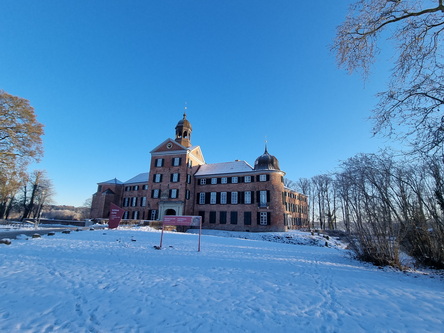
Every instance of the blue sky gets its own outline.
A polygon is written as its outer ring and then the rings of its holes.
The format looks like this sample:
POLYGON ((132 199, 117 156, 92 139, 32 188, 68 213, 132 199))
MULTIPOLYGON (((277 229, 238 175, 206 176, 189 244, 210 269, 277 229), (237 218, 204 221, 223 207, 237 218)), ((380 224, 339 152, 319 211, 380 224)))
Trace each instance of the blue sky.
POLYGON ((127 0, 79 0, 75 1, 57 0, 3 0, 0 15, 0 88, 11 94, 30 100, 40 122, 45 125, 44 147, 46 156, 33 168, 46 170, 54 185, 56 193, 54 199, 57 204, 82 205, 96 190, 96 183, 116 177, 123 181, 149 169, 150 151, 167 138, 174 137, 174 129, 188 103, 187 117, 193 126, 192 143, 201 146, 207 164, 241 159, 253 164, 256 158, 263 153, 266 139, 269 152, 277 157, 288 179, 295 180, 333 171, 339 166, 340 162, 361 152, 371 153, 390 143, 385 139, 372 137, 370 112, 377 102, 375 94, 385 88, 390 66, 383 62, 365 83, 359 75, 349 75, 337 66, 331 47, 336 29, 346 15, 349 1, 326 1, 320 2, 285 0, 264 1, 258 0, 127 0))

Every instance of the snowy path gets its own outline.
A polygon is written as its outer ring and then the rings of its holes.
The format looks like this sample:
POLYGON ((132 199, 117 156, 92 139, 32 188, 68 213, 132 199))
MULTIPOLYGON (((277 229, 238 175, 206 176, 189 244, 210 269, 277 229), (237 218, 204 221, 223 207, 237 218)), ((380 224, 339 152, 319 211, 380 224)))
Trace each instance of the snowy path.
POLYGON ((209 236, 202 236, 202 252, 197 252, 197 235, 166 233, 164 241, 165 248, 159 251, 152 248, 159 243, 159 233, 126 230, 78 232, 34 239, 14 241, 11 246, 0 246, 0 332, 262 332, 417 332, 421 331, 442 332, 444 321, 444 281, 426 276, 382 271, 377 268, 348 259, 342 250, 312 246, 304 246, 209 236))

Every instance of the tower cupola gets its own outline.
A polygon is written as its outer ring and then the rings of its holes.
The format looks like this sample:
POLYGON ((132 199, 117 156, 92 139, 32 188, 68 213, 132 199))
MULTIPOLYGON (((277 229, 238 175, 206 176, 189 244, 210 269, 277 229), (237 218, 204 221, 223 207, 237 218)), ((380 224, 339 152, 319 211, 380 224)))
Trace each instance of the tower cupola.
POLYGON ((175 141, 184 146, 187 147, 187 148, 191 146, 191 137, 192 127, 190 123, 186 118, 186 113, 183 114, 183 119, 180 120, 176 126, 175 129, 176 134, 175 141))
POLYGON ((280 170, 279 165, 279 163, 276 157, 269 154, 266 145, 264 154, 263 154, 256 159, 254 167, 254 170, 280 170))

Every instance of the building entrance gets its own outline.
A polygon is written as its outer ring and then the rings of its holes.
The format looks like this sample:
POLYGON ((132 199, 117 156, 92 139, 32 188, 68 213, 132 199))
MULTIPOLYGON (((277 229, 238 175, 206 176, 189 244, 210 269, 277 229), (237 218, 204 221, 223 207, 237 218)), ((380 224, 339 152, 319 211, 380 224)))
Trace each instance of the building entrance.
POLYGON ((173 209, 168 209, 165 211, 165 215, 176 215, 176 211, 173 209))

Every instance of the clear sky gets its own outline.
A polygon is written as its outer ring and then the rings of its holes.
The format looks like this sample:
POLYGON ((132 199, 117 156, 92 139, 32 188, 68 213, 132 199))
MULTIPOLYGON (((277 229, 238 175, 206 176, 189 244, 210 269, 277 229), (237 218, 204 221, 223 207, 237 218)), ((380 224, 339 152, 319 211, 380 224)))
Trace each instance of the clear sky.
POLYGON ((193 126, 192 145, 200 145, 207 163, 225 162, 240 159, 252 164, 263 153, 265 139, 270 153, 278 158, 281 168, 292 181, 334 171, 342 161, 361 152, 376 152, 387 143, 385 139, 372 137, 370 112, 377 102, 375 94, 384 89, 387 81, 387 71, 375 72, 365 83, 359 75, 350 75, 337 67, 331 47, 337 26, 344 20, 350 1, 230 0, 2 0, 0 15, 0 88, 11 94, 30 100, 40 122, 45 125, 44 147, 45 153, 43 160, 32 168, 46 170, 55 187, 55 203, 80 206, 96 191, 97 183, 114 178, 125 181, 140 173, 149 171, 150 151, 167 138, 174 138, 174 128, 182 116, 186 102, 188 119, 193 126))

